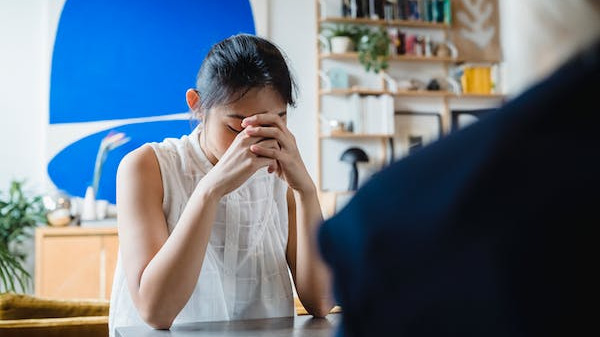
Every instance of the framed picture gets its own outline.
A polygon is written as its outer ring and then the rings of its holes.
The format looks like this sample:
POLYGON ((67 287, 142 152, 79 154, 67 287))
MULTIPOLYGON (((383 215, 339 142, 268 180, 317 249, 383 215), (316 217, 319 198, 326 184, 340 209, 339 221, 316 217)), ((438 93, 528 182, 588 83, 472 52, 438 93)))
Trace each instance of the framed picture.
POLYGON ((459 51, 459 57, 463 59, 468 59, 474 61, 485 61, 498 62, 502 60, 499 35, 500 31, 499 26, 499 8, 497 0, 456 0, 452 2, 452 11, 453 15, 452 24, 452 28, 450 31, 450 38, 454 43, 459 51))
POLYGON ((395 111, 395 132, 393 141, 390 141, 391 151, 388 152, 392 154, 390 162, 400 159, 417 151, 432 142, 442 137, 443 133, 441 115, 435 112, 395 111))

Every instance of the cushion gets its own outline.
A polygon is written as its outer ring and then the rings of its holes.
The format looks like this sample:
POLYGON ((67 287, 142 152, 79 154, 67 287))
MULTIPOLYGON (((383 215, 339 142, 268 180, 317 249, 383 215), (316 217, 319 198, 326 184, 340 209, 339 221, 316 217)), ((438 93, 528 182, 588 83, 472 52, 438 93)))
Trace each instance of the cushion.
POLYGON ((36 319, 0 320, 0 336, 5 337, 35 337, 39 336, 50 337, 74 337, 78 336, 93 337, 103 337, 108 336, 108 316, 90 316, 88 317, 48 318, 36 319))
POLYGON ((0 295, 0 320, 11 320, 41 318, 71 317, 86 316, 108 316, 109 308, 109 300, 67 300, 42 298, 24 294, 4 293, 0 295))

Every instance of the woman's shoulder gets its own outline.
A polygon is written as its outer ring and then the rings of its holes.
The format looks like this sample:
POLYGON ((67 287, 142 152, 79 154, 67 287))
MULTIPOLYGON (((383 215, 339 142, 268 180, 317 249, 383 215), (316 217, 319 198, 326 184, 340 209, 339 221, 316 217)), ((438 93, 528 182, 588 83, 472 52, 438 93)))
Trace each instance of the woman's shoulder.
POLYGON ((118 171, 121 174, 125 174, 131 172, 152 172, 152 170, 158 167, 156 154, 152 148, 149 144, 145 144, 128 153, 122 159, 119 164, 118 171))
POLYGON ((156 152, 162 151, 173 152, 177 152, 179 149, 193 146, 192 145, 192 135, 185 134, 179 137, 167 137, 160 141, 156 142, 150 142, 143 145, 152 148, 156 152))

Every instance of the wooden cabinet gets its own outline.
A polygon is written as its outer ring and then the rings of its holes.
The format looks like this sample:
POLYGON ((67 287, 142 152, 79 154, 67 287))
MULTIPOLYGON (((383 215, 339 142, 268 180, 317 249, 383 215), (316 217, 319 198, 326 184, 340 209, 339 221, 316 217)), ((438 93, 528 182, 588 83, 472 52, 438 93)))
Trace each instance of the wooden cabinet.
POLYGON ((42 297, 71 299, 80 298, 90 298, 109 299, 118 251, 117 227, 100 228, 66 227, 61 228, 47 227, 36 228, 35 239, 35 294, 42 297))

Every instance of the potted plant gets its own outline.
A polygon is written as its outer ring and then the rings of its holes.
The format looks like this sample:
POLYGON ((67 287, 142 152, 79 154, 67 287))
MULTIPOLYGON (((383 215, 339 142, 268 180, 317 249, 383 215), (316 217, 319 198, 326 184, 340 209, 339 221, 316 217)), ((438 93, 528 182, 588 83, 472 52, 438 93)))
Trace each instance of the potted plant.
POLYGON ((12 181, 7 195, 5 196, 0 190, 0 288, 4 291, 17 291, 17 283, 22 291, 26 290, 31 277, 23 266, 26 254, 18 250, 19 246, 25 238, 32 236, 29 230, 35 227, 40 223, 46 223, 45 210, 43 205, 41 196, 27 196, 23 189, 24 181, 12 181))
POLYGON ((388 68, 389 46, 391 42, 386 30, 382 27, 370 28, 363 29, 360 33, 360 37, 357 48, 359 61, 364 67, 367 72, 372 71, 377 73, 388 68))
POLYGON ((331 53, 344 53, 349 52, 355 50, 357 41, 360 35, 360 31, 355 25, 347 24, 335 24, 323 28, 321 32, 322 32, 322 36, 326 38, 328 44, 328 48, 331 53))

